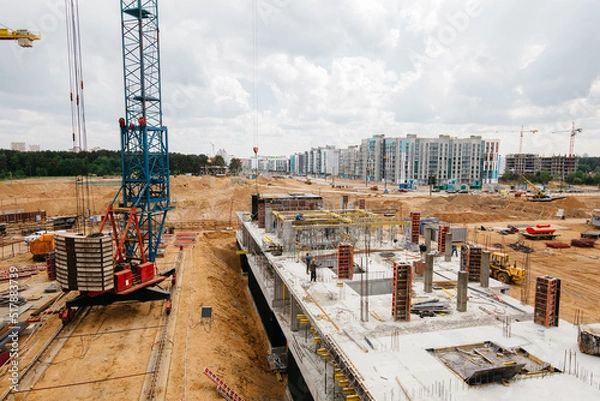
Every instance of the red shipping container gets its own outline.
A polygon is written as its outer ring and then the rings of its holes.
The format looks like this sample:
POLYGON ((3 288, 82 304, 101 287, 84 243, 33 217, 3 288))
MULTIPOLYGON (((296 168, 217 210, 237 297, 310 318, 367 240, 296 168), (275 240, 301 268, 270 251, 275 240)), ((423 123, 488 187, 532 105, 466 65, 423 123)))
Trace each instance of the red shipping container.
POLYGON ((115 282, 115 288, 116 292, 120 292, 131 287, 133 282, 132 278, 132 274, 131 270, 124 270, 114 274, 115 282))
POLYGON ((142 283, 150 280, 154 278, 155 272, 154 268, 154 264, 150 262, 146 262, 146 263, 141 264, 138 266, 138 270, 140 278, 140 280, 142 283))

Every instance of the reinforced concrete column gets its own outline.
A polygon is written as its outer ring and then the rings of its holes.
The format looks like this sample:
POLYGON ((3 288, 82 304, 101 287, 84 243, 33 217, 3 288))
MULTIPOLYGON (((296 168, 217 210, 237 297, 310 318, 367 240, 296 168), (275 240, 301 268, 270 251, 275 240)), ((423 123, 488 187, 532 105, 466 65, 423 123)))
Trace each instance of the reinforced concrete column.
POLYGON ((445 247, 444 258, 445 262, 449 262, 451 261, 452 247, 452 233, 450 232, 446 234, 445 239, 445 247))
POLYGON ((431 253, 427 253, 425 259, 426 267, 425 265, 424 280, 424 289, 425 293, 431 293, 433 289, 433 270, 434 258, 434 254, 431 253))
POLYGON ((466 312, 467 308, 467 302, 468 280, 468 271, 458 271, 457 292, 457 311, 462 312, 466 312))
POLYGON ((273 221, 274 217, 272 213, 272 209, 269 207, 265 207, 265 232, 270 233, 274 232, 273 221))
POLYGON ((424 233, 425 239, 425 245, 427 249, 427 253, 431 251, 431 246, 432 228, 430 227, 425 227, 424 233))
POLYGON ((482 251, 481 260, 480 280, 480 284, 482 288, 489 288, 490 265, 490 251, 482 251))
POLYGON ((292 252, 294 249, 294 235, 292 227, 292 220, 284 220, 282 227, 282 233, 281 237, 283 242, 283 247, 285 252, 292 252))
POLYGON ((274 277, 274 290, 272 306, 277 307, 283 305, 285 300, 288 299, 289 295, 287 288, 285 284, 279 275, 275 274, 274 277))
POLYGON ((302 309, 300 308, 299 304, 294 296, 291 297, 290 320, 290 329, 293 331, 297 331, 300 329, 300 325, 299 320, 296 315, 303 313, 302 309))

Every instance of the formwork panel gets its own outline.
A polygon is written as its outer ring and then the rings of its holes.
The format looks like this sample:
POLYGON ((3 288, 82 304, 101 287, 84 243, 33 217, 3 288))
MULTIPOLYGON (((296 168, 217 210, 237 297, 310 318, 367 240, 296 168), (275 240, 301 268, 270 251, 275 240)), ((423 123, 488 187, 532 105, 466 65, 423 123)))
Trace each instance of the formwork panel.
POLYGON ((392 282, 392 315, 395 320, 399 320, 410 321, 410 313, 412 293, 412 266, 409 264, 394 264, 394 274, 392 282))
POLYGON ((415 244, 419 244, 420 224, 420 213, 418 212, 412 212, 410 213, 411 219, 411 243, 415 244))
POLYGON ((354 249, 353 245, 349 244, 342 244, 344 243, 338 245, 338 279, 352 279, 354 270, 354 249))
POLYGON ((450 232, 450 227, 448 226, 441 226, 439 227, 438 236, 438 252, 443 253, 441 254, 445 253, 446 245, 446 234, 450 232))
POLYGON ((481 264, 482 248, 473 246, 469 248, 468 267, 467 272, 468 270, 468 282, 479 282, 481 275, 481 264))
POLYGON ((560 292, 561 280, 550 276, 545 276, 537 277, 536 282, 536 288, 534 306, 534 322, 547 327, 554 326, 558 326, 559 320, 560 292))

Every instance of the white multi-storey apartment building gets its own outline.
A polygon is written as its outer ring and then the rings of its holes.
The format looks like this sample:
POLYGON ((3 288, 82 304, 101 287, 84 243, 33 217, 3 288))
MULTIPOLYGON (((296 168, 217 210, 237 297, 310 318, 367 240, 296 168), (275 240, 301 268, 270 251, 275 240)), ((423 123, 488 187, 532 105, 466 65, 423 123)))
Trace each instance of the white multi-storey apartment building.
POLYGON ((289 157, 285 156, 260 156, 256 158, 249 159, 250 167, 251 170, 255 171, 257 170, 262 173, 272 173, 285 174, 290 171, 290 161, 289 157))
POLYGON ((487 141, 478 136, 472 136, 468 138, 458 138, 447 135, 441 135, 437 138, 419 138, 415 135, 408 134, 406 138, 386 138, 381 133, 372 137, 361 141, 359 162, 362 180, 398 184, 406 183, 427 184, 433 179, 436 183, 479 184, 486 182, 497 182, 498 174, 498 140, 487 141))
POLYGON ((373 138, 362 139, 359 151, 359 167, 361 174, 361 178, 367 182, 376 181, 378 182, 382 180, 384 173, 383 162, 383 158, 385 151, 385 143, 386 139, 384 134, 373 135, 373 138))
POLYGON ((313 148, 309 151, 293 155, 290 160, 289 168, 292 173, 298 174, 322 176, 331 175, 363 180, 372 182, 396 185, 402 184, 421 185, 433 182, 440 184, 458 184, 479 185, 487 183, 497 183, 499 175, 499 140, 485 140, 478 136, 463 138, 452 137, 448 135, 440 135, 436 138, 421 138, 409 133, 406 137, 386 138, 384 134, 378 134, 362 140, 360 145, 350 146, 346 149, 337 149, 331 146, 313 148))
POLYGON ((340 149, 339 166, 339 171, 337 175, 343 178, 358 179, 360 176, 359 163, 358 163, 360 154, 358 145, 352 145, 345 149, 340 149))

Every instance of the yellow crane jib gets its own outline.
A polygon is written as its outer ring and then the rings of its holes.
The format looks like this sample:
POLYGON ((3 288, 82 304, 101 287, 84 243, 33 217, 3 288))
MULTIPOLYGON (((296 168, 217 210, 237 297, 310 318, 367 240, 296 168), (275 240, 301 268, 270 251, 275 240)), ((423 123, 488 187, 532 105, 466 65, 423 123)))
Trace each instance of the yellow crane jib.
POLYGON ((41 40, 41 36, 35 34, 28 30, 24 29, 16 30, 12 30, 5 28, 0 28, 0 40, 16 40, 19 46, 26 48, 31 48, 33 45, 33 41, 37 40, 41 40))
POLYGON ((540 189, 537 185, 533 183, 523 175, 521 175, 521 178, 531 187, 534 194, 533 197, 535 199, 551 199, 550 195, 546 193, 546 191, 542 189, 540 189))

